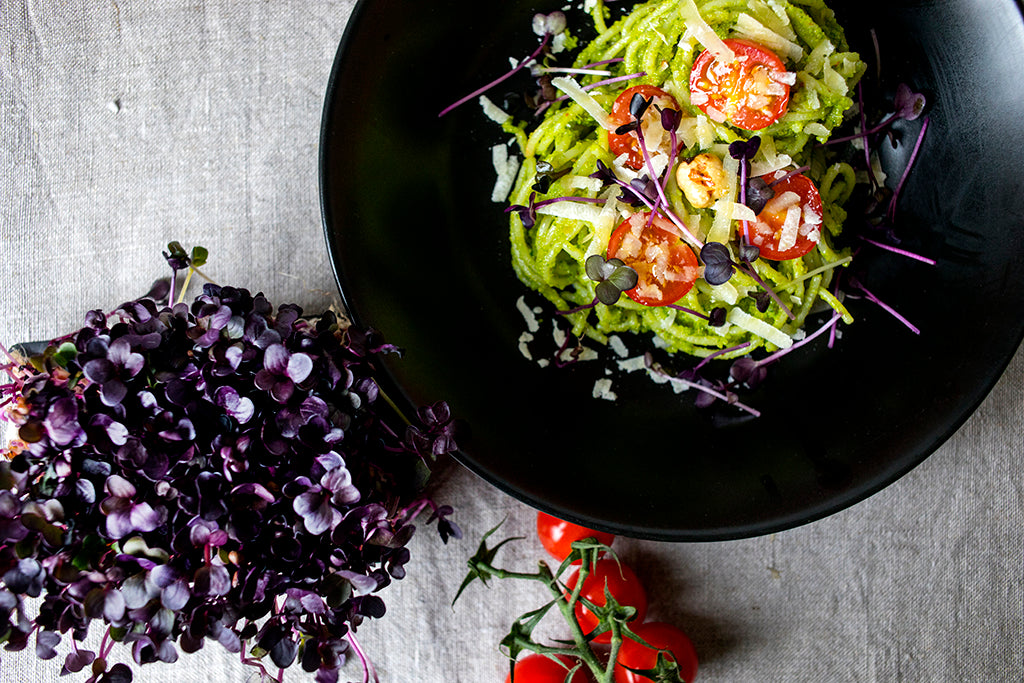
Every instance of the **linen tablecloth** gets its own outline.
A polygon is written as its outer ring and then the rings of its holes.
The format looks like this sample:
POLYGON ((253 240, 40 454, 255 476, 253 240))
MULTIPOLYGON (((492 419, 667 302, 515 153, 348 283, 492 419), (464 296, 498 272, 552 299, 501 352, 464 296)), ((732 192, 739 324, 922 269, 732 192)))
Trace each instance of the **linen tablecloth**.
MULTIPOLYGON (((88 309, 108 309, 146 292, 153 280, 168 273, 160 253, 172 239, 210 249, 209 270, 218 281, 265 292, 274 303, 295 302, 316 313, 338 299, 323 240, 317 192, 317 155, 321 107, 332 61, 354 3, 295 0, 109 0, 3 0, 0 12, 0 342, 41 340, 79 328, 88 309)), ((824 520, 771 536, 722 543, 673 544, 619 538, 615 546, 650 589, 652 618, 674 622, 689 633, 699 651, 702 681, 1018 681, 1022 680, 1024 383, 1024 353, 1019 351, 993 392, 957 434, 911 473, 870 499, 824 520)), ((436 498, 453 505, 466 537, 443 546, 432 532, 414 537, 408 577, 384 590, 388 614, 357 632, 382 681, 444 683, 502 681, 508 666, 496 646, 514 617, 540 605, 544 595, 515 581, 472 586, 452 608, 451 601, 482 533, 505 518, 504 532, 528 538, 506 548, 508 565, 529 570, 544 554, 532 536, 534 511, 451 463, 438 471, 436 498)), ((136 666, 136 681, 157 682, 253 681, 251 670, 215 643, 173 665, 136 666)), ((31 650, 0 654, 0 681, 57 681, 61 658, 39 663, 31 650)), ((556 621, 547 627, 552 637, 563 635, 556 621)), ((285 680, 306 678, 295 666, 285 680)), ((128 651, 114 650, 114 657, 130 662, 128 651)), ((357 681, 361 671, 352 665, 346 675, 357 681)))

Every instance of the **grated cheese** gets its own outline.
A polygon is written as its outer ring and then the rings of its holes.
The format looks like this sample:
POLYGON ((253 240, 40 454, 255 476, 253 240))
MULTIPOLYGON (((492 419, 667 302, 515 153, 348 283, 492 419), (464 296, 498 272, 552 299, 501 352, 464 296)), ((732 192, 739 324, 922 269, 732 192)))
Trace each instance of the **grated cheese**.
POLYGON ((612 389, 612 381, 607 378, 602 378, 595 381, 593 392, 593 398, 613 401, 617 400, 617 395, 612 389))
POLYGON ((509 157, 507 147, 502 144, 492 146, 492 164, 497 176, 491 195, 491 202, 503 203, 508 196, 514 184, 520 163, 518 157, 509 157))
POLYGON ((610 123, 608 114, 602 106, 588 93, 584 90, 571 78, 560 76, 552 79, 552 85, 565 93, 585 110, 597 122, 599 126, 607 130, 611 130, 615 127, 610 123))
POLYGON ((789 348, 793 343, 793 339, 788 335, 777 328, 757 318, 750 315, 738 308, 732 308, 727 315, 727 321, 767 341, 780 349, 789 348))
POLYGON ((485 115, 490 119, 499 125, 503 124, 511 118, 511 115, 504 111, 485 95, 481 95, 478 101, 485 115))
POLYGON ((748 39, 765 46, 780 56, 785 58, 792 62, 799 61, 803 56, 804 52, 801 46, 777 33, 746 13, 742 13, 737 17, 736 30, 739 37, 748 39))
POLYGON ((701 15, 693 0, 681 0, 678 9, 689 33, 721 62, 729 63, 737 59, 735 54, 714 31, 701 15))

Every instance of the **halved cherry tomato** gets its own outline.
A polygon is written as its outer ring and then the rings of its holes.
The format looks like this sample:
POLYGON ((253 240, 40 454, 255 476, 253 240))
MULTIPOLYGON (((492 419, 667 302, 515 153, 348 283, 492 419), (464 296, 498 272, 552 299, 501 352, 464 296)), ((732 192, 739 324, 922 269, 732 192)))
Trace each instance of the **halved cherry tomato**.
MULTIPOLYGON (((597 531, 592 529, 565 521, 544 512, 538 512, 537 519, 537 533, 542 545, 554 557, 562 561, 572 552, 571 543, 586 538, 594 538, 599 542, 609 546, 616 537, 610 533, 597 531)), ((577 560, 574 564, 579 564, 581 560, 577 560)))
POLYGON ((782 180, 788 173, 781 170, 763 177, 774 189, 775 195, 757 216, 757 221, 749 225, 749 241, 760 249, 760 256, 770 260, 779 261, 801 257, 813 249, 819 240, 823 211, 821 197, 813 182, 803 174, 794 174, 782 180), (787 215, 790 221, 787 225, 787 215))
POLYGON ((723 42, 737 55, 732 62, 719 61, 712 52, 705 49, 694 62, 690 77, 691 103, 697 106, 712 119, 721 122, 727 120, 737 127, 747 130, 760 130, 778 121, 787 110, 790 91, 789 79, 784 64, 773 52, 757 44, 743 40, 730 39, 723 42))
MULTIPOLYGON (((649 154, 662 147, 667 151, 670 146, 670 138, 661 125, 659 108, 680 110, 680 106, 674 97, 662 89, 651 85, 643 84, 628 88, 619 95, 614 102, 608 119, 616 127, 630 123, 633 119, 630 108, 633 96, 638 93, 646 99, 653 98, 652 103, 642 117, 642 129, 649 154)), ((608 136, 609 149, 616 157, 624 153, 629 155, 625 165, 635 170, 641 169, 644 165, 644 156, 639 144, 639 138, 635 131, 617 135, 613 130, 608 136)))
MULTIPOLYGON (((687 683, 692 683, 696 676, 698 667, 698 659, 693 644, 683 631, 670 624, 661 622, 647 622, 630 627, 636 634, 655 647, 670 651, 672 659, 677 663, 680 676, 687 683)), ((652 679, 635 673, 623 667, 641 670, 649 670, 655 667, 659 650, 649 648, 629 638, 625 638, 617 656, 614 677, 616 683, 643 683, 652 679)))
MULTIPOLYGON (((605 587, 620 605, 627 605, 636 608, 636 615, 632 621, 639 623, 645 619, 648 603, 645 589, 636 575, 627 565, 620 563, 614 559, 605 558, 598 560, 583 582, 580 593, 581 597, 598 606, 603 606, 607 603, 605 587)), ((577 602, 574 608, 575 615, 584 633, 588 633, 598 626, 600 621, 596 615, 581 602, 577 602)), ((610 632, 605 632, 595 637, 592 642, 609 644, 611 637, 610 632)), ((574 589, 578 581, 579 570, 565 583, 570 592, 574 589)))
POLYGON ((695 253, 680 239, 678 228, 667 219, 657 214, 651 221, 651 212, 635 213, 615 229, 610 238, 607 251, 608 258, 618 258, 636 271, 639 277, 637 286, 625 292, 633 300, 648 306, 659 306, 673 303, 682 297, 691 289, 699 274, 699 266, 695 253))
MULTIPOLYGON (((514 683, 564 683, 569 670, 576 664, 576 660, 566 655, 555 655, 565 666, 561 665, 545 655, 533 653, 517 661, 514 670, 514 683)), ((587 683, 587 678, 583 667, 574 673, 571 679, 571 683, 587 683)), ((512 676, 510 673, 506 678, 506 683, 512 683, 512 676)))

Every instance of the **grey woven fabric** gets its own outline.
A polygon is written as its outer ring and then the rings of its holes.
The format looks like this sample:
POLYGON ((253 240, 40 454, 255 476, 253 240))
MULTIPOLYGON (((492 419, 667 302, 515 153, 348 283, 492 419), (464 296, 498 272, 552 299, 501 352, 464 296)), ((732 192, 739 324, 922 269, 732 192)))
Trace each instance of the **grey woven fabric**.
MULTIPOLYGON (((354 2, 117 0, 106 2, 13 0, 0 2, 0 248, 4 269, 0 284, 0 342, 47 339, 77 328, 89 308, 109 308, 143 293, 166 269, 160 254, 170 239, 208 247, 216 280, 265 292, 275 302, 295 301, 309 311, 322 310, 337 298, 321 232, 317 190, 317 149, 322 102, 330 66, 354 2)), ((1002 380, 972 418, 945 446, 898 483, 844 512, 798 529, 751 540, 693 545, 619 539, 620 554, 650 586, 652 617, 674 622, 691 634, 702 660, 699 681, 1022 681, 1024 381, 1024 352, 1018 352, 1002 380)), ((543 554, 532 534, 534 512, 454 465, 438 473, 437 497, 455 506, 467 539, 444 546, 430 533, 414 538, 408 577, 383 591, 390 613, 360 629, 359 639, 385 682, 472 683, 503 680, 507 667, 496 646, 515 616, 541 604, 543 594, 511 581, 472 587, 453 608, 449 605, 481 533, 505 518, 506 532, 529 538, 508 548, 507 563, 528 570, 543 554)), ((251 680, 252 670, 214 644, 173 664, 139 668, 137 681, 182 683, 251 680)), ((30 650, 0 654, 0 681, 57 681, 61 659, 38 663, 30 650)), ((552 638, 565 635, 554 622, 545 627, 552 638)), ((297 666, 284 680, 305 680, 297 666)))

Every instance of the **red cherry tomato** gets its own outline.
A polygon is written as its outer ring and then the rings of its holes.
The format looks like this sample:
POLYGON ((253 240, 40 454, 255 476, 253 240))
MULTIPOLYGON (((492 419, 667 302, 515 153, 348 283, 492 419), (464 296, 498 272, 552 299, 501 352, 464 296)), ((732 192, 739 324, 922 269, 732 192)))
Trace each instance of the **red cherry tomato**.
POLYGON ((757 44, 742 40, 729 39, 723 42, 736 54, 736 59, 730 62, 720 61, 708 50, 703 51, 694 62, 690 77, 691 103, 697 106, 712 119, 721 122, 727 120, 737 127, 747 130, 760 130, 778 121, 788 108, 790 85, 784 64, 773 52, 757 44))
MULTIPOLYGON (((571 543, 586 538, 594 538, 599 542, 605 545, 610 545, 614 539, 614 535, 606 532, 601 532, 568 522, 543 512, 538 512, 537 519, 537 533, 543 547, 554 557, 560 561, 564 560, 572 551, 571 543)), ((574 564, 578 564, 581 560, 577 560, 574 564)))
MULTIPOLYGON (((616 128, 631 122, 633 118, 630 109, 632 99, 635 94, 639 94, 646 99, 654 98, 643 116, 643 130, 648 153, 652 153, 657 147, 663 146, 667 151, 670 145, 670 137, 664 134, 658 108, 679 110, 680 106, 673 96, 662 89, 655 86, 643 84, 628 88, 617 97, 613 104, 609 119, 616 128)), ((644 158, 636 131, 617 135, 614 130, 608 134, 609 149, 616 157, 624 153, 629 155, 625 165, 635 170, 641 169, 644 165, 644 158)))
POLYGON ((691 289, 699 274, 699 266, 696 255, 680 238, 678 228, 667 219, 656 215, 652 222, 650 211, 635 214, 619 225, 610 237, 607 252, 608 258, 618 258, 636 271, 639 277, 638 284, 625 293, 633 300, 648 306, 659 306, 673 303, 682 297, 691 289))
MULTIPOLYGON (((564 683, 569 670, 576 664, 576 660, 566 655, 555 655, 565 666, 561 665, 545 655, 533 653, 517 661, 514 670, 515 676, 514 683, 564 683)), ((587 678, 583 667, 575 672, 570 680, 570 683, 587 683, 587 678)), ((512 683, 512 676, 510 673, 506 678, 506 683, 512 683)))
MULTIPOLYGON (((647 622, 631 627, 636 634, 655 647, 670 651, 672 657, 678 665, 681 678, 688 683, 692 683, 696 676, 698 665, 697 655, 692 643, 685 633, 671 624, 659 622, 647 622)), ((649 648, 629 638, 625 638, 617 656, 614 677, 616 683, 643 683, 652 679, 632 672, 623 667, 642 670, 649 670, 655 667, 659 650, 649 648)))
MULTIPOLYGON (((606 602, 605 587, 620 605, 627 605, 636 608, 636 615, 632 621, 639 623, 643 621, 646 615, 648 603, 645 589, 636 575, 629 567, 612 559, 599 559, 584 580, 579 595, 597 606, 604 606, 606 602)), ((596 615, 581 602, 577 602, 574 608, 575 615, 584 633, 588 633, 598 626, 600 621, 596 615)), ((593 643, 609 643, 611 639, 610 631, 594 637, 593 643)), ((578 570, 565 582, 570 592, 575 588, 579 575, 578 570)))
POLYGON ((787 173, 780 170, 768 175, 765 179, 775 191, 775 195, 757 216, 757 221, 749 225, 749 242, 760 248, 760 256, 770 260, 779 261, 801 257, 813 249, 819 239, 823 212, 821 197, 813 182, 802 174, 794 174, 783 180, 787 173))

